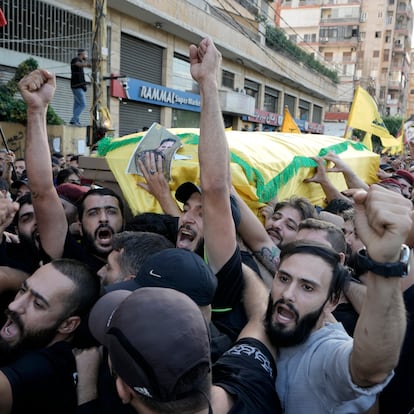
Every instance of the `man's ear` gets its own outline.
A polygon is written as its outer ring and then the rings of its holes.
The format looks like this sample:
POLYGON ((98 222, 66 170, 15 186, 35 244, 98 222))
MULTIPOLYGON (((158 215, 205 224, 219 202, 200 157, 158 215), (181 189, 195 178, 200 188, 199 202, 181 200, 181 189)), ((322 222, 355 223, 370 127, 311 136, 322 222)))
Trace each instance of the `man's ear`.
POLYGON ((70 334, 75 331, 75 330, 79 325, 82 319, 78 316, 72 316, 66 319, 59 325, 58 330, 59 333, 67 335, 70 334))

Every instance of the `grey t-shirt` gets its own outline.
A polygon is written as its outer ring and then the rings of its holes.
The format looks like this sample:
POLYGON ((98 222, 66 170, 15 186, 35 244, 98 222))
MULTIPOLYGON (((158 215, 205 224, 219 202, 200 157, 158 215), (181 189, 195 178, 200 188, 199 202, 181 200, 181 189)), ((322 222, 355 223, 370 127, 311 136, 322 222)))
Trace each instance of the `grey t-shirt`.
POLYGON ((285 414, 317 413, 354 414, 363 413, 374 404, 376 395, 385 387, 392 377, 392 372, 385 381, 372 387, 362 388, 352 382, 349 367, 349 361, 354 340, 346 333, 341 323, 329 323, 322 328, 312 333, 306 342, 295 347, 281 348, 277 361, 277 367, 276 390, 279 396, 285 414))

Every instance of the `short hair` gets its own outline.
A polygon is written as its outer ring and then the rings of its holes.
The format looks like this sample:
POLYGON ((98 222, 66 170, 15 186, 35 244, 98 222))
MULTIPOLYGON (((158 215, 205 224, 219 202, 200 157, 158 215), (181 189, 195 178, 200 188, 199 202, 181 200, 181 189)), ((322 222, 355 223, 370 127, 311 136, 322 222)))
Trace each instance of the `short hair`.
POLYGON ((52 155, 53 157, 60 158, 61 158, 65 156, 61 153, 59 152, 54 152, 52 155))
POLYGON ((84 202, 86 198, 93 195, 97 195, 102 197, 105 196, 111 196, 117 199, 121 213, 122 217, 124 216, 124 205, 123 200, 119 195, 109 188, 105 187, 101 187, 103 188, 96 188, 92 189, 85 193, 81 200, 79 201, 78 210, 78 216, 80 221, 81 221, 83 216, 84 210, 84 202))
POLYGON ((69 166, 59 171, 56 177, 56 185, 59 185, 66 182, 66 181, 70 175, 75 174, 80 178, 81 176, 79 169, 75 167, 71 166, 69 166))
POLYGON ((326 235, 326 239, 337 253, 346 253, 346 243, 344 234, 342 230, 337 226, 327 221, 319 219, 311 218, 301 221, 298 228, 299 232, 302 229, 307 229, 319 231, 323 231, 326 235))
POLYGON ((315 217, 317 216, 315 207, 311 203, 308 199, 304 197, 293 196, 288 199, 279 202, 275 205, 274 212, 276 212, 284 207, 290 207, 295 209, 299 212, 301 216, 301 220, 308 218, 315 217))
POLYGON ((332 267, 332 277, 327 297, 333 301, 339 300, 339 298, 346 282, 350 275, 349 270, 340 263, 340 256, 335 250, 323 244, 314 241, 306 240, 295 240, 282 247, 280 255, 280 264, 282 264, 285 259, 296 254, 308 254, 318 256, 332 267))
POLYGON ((338 214, 343 212, 343 211, 348 209, 353 208, 353 203, 350 201, 340 198, 336 198, 329 201, 323 210, 334 214, 338 214))
POLYGON ((32 197, 30 192, 24 194, 15 201, 18 203, 19 203, 19 209, 16 213, 13 218, 13 224, 16 228, 17 227, 19 219, 19 214, 21 209, 23 205, 27 204, 32 205, 32 197))
POLYGON ((162 250, 175 247, 173 243, 163 236, 157 233, 145 232, 124 231, 113 235, 112 244, 113 250, 123 250, 121 254, 117 256, 119 265, 124 273, 136 275, 140 267, 147 257, 162 250))
POLYGON ((175 244, 176 242, 178 227, 178 218, 167 214, 163 214, 151 212, 145 212, 135 216, 126 223, 125 230, 132 231, 141 231, 146 232, 157 233, 164 236, 173 243, 175 244))
POLYGON ((51 261, 51 265, 57 270, 71 280, 75 287, 73 293, 66 300, 67 317, 74 316, 86 316, 92 307, 99 298, 101 289, 99 277, 85 264, 79 261, 72 259, 56 259, 51 261))
POLYGON ((87 51, 85 50, 87 49, 81 48, 80 48, 77 50, 77 54, 79 55, 87 51))
POLYGON ((353 220, 355 215, 355 210, 352 206, 352 208, 347 209, 343 211, 340 215, 341 215, 345 222, 353 220))
POLYGON ((150 398, 138 393, 134 393, 140 401, 149 409, 159 414, 173 414, 177 413, 184 414, 191 414, 200 411, 208 406, 211 388, 211 372, 200 381, 200 378, 204 375, 205 369, 203 366, 198 365, 183 375, 177 382, 175 388, 176 393, 179 394, 183 391, 188 390, 188 385, 196 382, 201 382, 196 389, 183 398, 178 400, 163 402, 150 398))
POLYGON ((177 142, 176 139, 169 137, 171 138, 166 138, 161 141, 159 145, 159 146, 166 142, 170 142, 169 141, 176 143, 177 142))

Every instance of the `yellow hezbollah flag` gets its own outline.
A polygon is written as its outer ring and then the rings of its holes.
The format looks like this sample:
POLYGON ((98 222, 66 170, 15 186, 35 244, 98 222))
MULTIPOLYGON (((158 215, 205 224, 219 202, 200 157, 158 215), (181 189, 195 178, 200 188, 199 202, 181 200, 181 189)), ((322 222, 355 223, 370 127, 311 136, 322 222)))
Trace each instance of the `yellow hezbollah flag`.
MULTIPOLYGON (((371 139, 371 135, 375 135, 379 137, 383 146, 386 147, 391 147, 396 146, 396 138, 390 134, 385 126, 379 113, 375 102, 371 95, 359 85, 356 90, 347 123, 347 128, 359 129, 366 132, 366 139, 367 141, 371 139)), ((372 148, 372 143, 369 143, 368 148, 372 148)))
MULTIPOLYGON (((376 173, 379 167, 379 156, 369 151, 360 143, 333 136, 310 134, 297 134, 291 135, 275 132, 225 131, 230 151, 231 161, 232 183, 237 191, 255 213, 276 195, 282 200, 294 195, 301 195, 310 199, 313 204, 322 205, 326 196, 319 184, 303 182, 307 178, 312 177, 315 171, 316 164, 312 157, 325 155, 330 151, 337 153, 353 170, 360 177, 369 184, 379 181, 376 173)), ((138 182, 146 182, 140 175, 126 173, 128 162, 144 134, 143 132, 117 138, 105 138, 98 143, 98 154, 104 156, 133 214, 144 212, 162 212, 161 207, 153 196, 137 185, 138 182)), ((178 136, 183 146, 177 150, 177 156, 173 158, 171 166, 171 179, 169 183, 171 194, 174 198, 176 188, 186 180, 199 184, 199 173, 198 152, 199 130, 190 128, 168 128, 170 132, 178 136)), ((330 180, 340 191, 345 190, 347 186, 342 173, 330 173, 330 180)))
POLYGON ((294 120, 289 111, 288 106, 285 106, 284 111, 284 115, 281 127, 280 132, 296 133, 301 134, 300 130, 294 120))
POLYGON ((398 135, 396 139, 396 145, 390 148, 389 150, 389 154, 392 155, 399 155, 403 154, 404 150, 404 143, 405 127, 404 120, 403 118, 401 127, 399 131, 398 130, 398 135))

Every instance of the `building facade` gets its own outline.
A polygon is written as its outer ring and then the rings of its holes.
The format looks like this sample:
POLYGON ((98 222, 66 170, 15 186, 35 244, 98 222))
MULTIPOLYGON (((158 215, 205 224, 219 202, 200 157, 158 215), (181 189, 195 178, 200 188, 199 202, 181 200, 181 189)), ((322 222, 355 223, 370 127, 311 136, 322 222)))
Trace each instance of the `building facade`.
MULTIPOLYGON (((0 83, 4 83, 13 76, 17 66, 28 57, 34 57, 40 65, 57 74, 57 89, 52 106, 65 122, 70 121, 72 104, 70 85, 70 61, 80 47, 88 49, 90 56, 96 47, 96 34, 104 24, 106 43, 100 46, 100 56, 105 58, 107 72, 98 74, 85 70, 92 86, 98 83, 105 88, 107 105, 116 136, 137 132, 157 121, 167 127, 198 127, 200 100, 196 83, 191 79, 188 56, 188 44, 199 42, 206 34, 213 38, 223 57, 220 84, 221 107, 226 126, 236 129, 274 130, 280 125, 284 107, 286 104, 304 132, 322 132, 322 120, 328 104, 337 99, 337 85, 327 78, 283 56, 266 45, 266 31, 261 16, 267 16, 266 21, 274 22, 275 18, 274 3, 266 0, 171 0, 162 2, 155 0, 107 0, 105 13, 99 14, 96 0, 2 0, 2 7, 9 24, 0 29, 0 83)), ((85 111, 80 121, 89 125, 91 113, 85 111)), ((88 99, 91 105, 95 100, 93 87, 88 89, 88 99)))
POLYGON ((337 112, 338 121, 349 111, 355 89, 358 85, 369 91, 376 101, 380 112, 383 116, 410 116, 407 106, 409 90, 411 55, 411 40, 413 24, 413 10, 410 0, 279 0, 278 5, 279 16, 276 16, 276 21, 289 35, 292 40, 313 53, 320 59, 336 68, 340 74, 340 82, 338 99, 330 104, 330 108, 326 112, 327 117, 332 120, 337 112))

